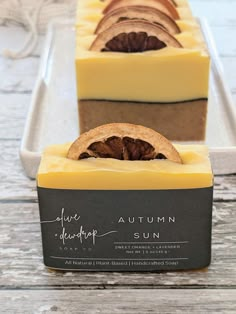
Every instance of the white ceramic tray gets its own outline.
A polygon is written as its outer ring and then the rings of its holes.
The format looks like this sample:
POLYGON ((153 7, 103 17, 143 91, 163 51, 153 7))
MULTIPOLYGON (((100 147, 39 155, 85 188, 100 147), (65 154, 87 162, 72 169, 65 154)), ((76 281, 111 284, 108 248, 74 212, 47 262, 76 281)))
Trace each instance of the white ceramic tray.
MULTIPOLYGON (((40 161, 42 151, 47 145, 61 143, 70 142, 76 139, 78 135, 77 103, 76 96, 74 60, 75 35, 72 21, 55 21, 50 26, 46 39, 44 52, 42 57, 40 69, 26 123, 20 151, 21 160, 26 173, 30 178, 35 178, 40 161)), ((216 51, 214 43, 207 24, 205 20, 199 21, 211 55, 212 61, 208 120, 207 129, 206 143, 210 148, 210 152, 213 168, 215 174, 225 174, 236 173, 236 104, 234 104, 229 90, 225 83, 223 70, 216 51)))

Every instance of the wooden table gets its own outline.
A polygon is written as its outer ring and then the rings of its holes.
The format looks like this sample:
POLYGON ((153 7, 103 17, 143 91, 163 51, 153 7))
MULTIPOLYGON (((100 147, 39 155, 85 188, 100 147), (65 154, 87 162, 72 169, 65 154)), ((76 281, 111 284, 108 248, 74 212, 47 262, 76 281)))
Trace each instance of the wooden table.
MULTIPOLYGON (((208 270, 202 271, 155 273, 89 273, 55 272, 47 270, 44 266, 42 260, 41 239, 35 181, 28 179, 24 174, 19 159, 18 153, 25 120, 38 68, 42 38, 36 51, 31 57, 21 60, 14 61, 0 58, 1 77, 0 82, 0 202, 0 313, 19 313, 172 313, 176 312, 199 313, 236 313, 236 176, 224 176, 215 178, 213 233, 213 258, 212 263, 208 270)), ((207 16, 226 72, 226 77, 236 103, 236 1, 230 0, 192 0, 193 7, 196 14, 207 16)), ((24 40, 25 33, 21 28, 0 26, 0 50, 6 47, 17 48, 24 40)))

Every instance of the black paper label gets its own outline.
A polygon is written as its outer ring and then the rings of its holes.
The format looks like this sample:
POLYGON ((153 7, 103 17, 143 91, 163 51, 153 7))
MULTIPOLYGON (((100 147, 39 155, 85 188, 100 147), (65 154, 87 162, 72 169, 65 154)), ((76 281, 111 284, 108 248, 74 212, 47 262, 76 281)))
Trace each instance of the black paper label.
POLYGON ((44 260, 46 266, 53 268, 76 270, 127 271, 144 271, 190 269, 202 268, 209 265, 211 256, 211 237, 212 201, 213 187, 208 188, 177 190, 109 190, 65 190, 42 188, 38 189, 44 260))

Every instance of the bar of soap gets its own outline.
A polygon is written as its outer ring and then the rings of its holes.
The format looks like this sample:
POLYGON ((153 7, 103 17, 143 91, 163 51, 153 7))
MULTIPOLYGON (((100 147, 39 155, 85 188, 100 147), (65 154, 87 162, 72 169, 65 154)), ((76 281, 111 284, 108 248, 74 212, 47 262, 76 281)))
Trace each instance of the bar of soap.
MULTIPOLYGON (((112 24, 102 32, 107 40, 104 44, 104 49, 94 50, 94 41, 101 35, 94 33, 105 15, 104 10, 111 1, 87 0, 78 0, 76 27, 76 52, 75 56, 76 70, 77 92, 80 126, 80 132, 82 133, 102 124, 113 122, 126 122, 143 125, 154 129, 172 140, 183 141, 199 141, 204 140, 206 127, 210 60, 208 52, 198 24, 193 17, 187 0, 177 0, 175 9, 178 15, 177 20, 169 16, 179 29, 179 33, 169 34, 183 47, 178 47, 170 41, 169 36, 166 42, 160 44, 162 49, 153 48, 147 51, 132 51, 128 53, 116 50, 108 50, 107 46, 114 48, 114 38, 108 34, 110 29, 123 38, 116 29, 120 23, 112 24)), ((140 28, 135 28, 138 25, 131 20, 122 22, 125 26, 129 23, 129 30, 125 34, 130 34, 137 29, 136 34, 140 34, 140 28)), ((142 2, 138 1, 130 1, 131 6, 141 4, 147 6, 150 1, 142 2)), ((144 23, 143 32, 149 33, 144 23)), ((165 28, 165 37, 168 32, 165 28)), ((119 42, 116 46, 124 44, 119 42)))
POLYGON ((47 267, 55 269, 93 271, 159 271, 199 269, 209 266, 211 259, 211 234, 212 212, 213 178, 207 147, 203 146, 192 145, 184 146, 180 145, 176 146, 182 160, 182 164, 167 160, 122 160, 107 158, 91 158, 79 160, 71 160, 66 157, 71 144, 49 146, 44 152, 39 169, 37 179, 44 262, 47 267))
POLYGON ((66 158, 67 152, 71 144, 70 144, 55 145, 48 147, 43 154, 37 177, 39 187, 59 189, 117 190, 135 190, 139 189, 144 190, 178 189, 199 188, 211 187, 213 183, 212 169, 208 155, 208 150, 206 146, 198 145, 175 145, 182 159, 183 165, 166 160, 134 161, 119 160, 108 158, 92 158, 75 161, 66 158))

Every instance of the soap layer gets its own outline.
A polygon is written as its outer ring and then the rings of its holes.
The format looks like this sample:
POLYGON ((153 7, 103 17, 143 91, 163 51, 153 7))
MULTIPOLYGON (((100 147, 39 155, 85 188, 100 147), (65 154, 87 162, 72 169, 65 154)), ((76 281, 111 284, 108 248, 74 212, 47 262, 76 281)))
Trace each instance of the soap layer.
POLYGON ((79 100, 78 104, 79 110, 80 132, 82 133, 101 125, 114 122, 122 122, 138 124, 151 128, 162 134, 170 140, 179 141, 185 141, 187 136, 188 141, 201 141, 205 136, 206 117, 207 115, 207 99, 199 99, 201 100, 196 100, 177 103, 151 103, 116 101, 94 100, 79 100))
POLYGON ((181 30, 180 34, 175 35, 176 39, 184 46, 180 48, 167 47, 161 50, 138 53, 97 52, 88 50, 96 36, 94 32, 99 21, 103 16, 102 12, 108 1, 102 2, 98 0, 79 0, 77 9, 76 30, 76 52, 75 59, 76 67, 78 99, 138 101, 149 102, 172 102, 206 98, 208 97, 209 64, 210 62, 205 43, 200 30, 199 26, 193 17, 187 1, 177 1, 177 9, 181 19, 176 21, 181 30))
POLYGON ((76 161, 65 158, 70 145, 69 143, 64 145, 56 145, 48 147, 43 154, 38 173, 37 181, 39 187, 62 189, 110 190, 151 190, 174 189, 185 189, 211 187, 213 184, 213 176, 206 146, 193 145, 180 145, 176 146, 183 160, 183 164, 174 163, 167 160, 135 161, 127 161, 111 159, 97 158, 92 158, 76 161))

